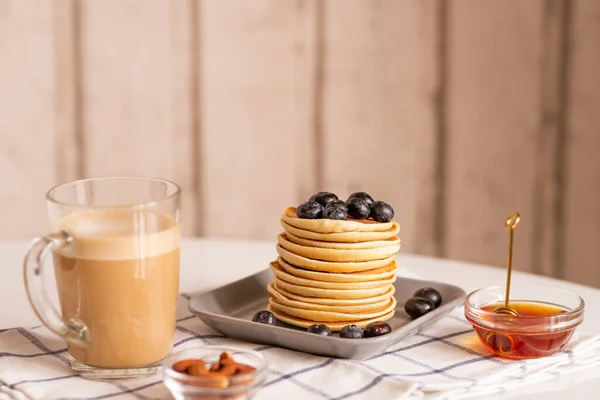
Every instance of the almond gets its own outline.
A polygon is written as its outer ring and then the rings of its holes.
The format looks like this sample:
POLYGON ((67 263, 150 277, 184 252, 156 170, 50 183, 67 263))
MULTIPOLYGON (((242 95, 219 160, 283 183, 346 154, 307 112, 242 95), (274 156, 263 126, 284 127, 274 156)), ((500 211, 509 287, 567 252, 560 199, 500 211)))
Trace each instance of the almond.
MULTIPOLYGON (((230 386, 238 386, 247 384, 253 381, 253 376, 243 377, 237 377, 239 375, 249 374, 257 370, 249 365, 236 362, 230 352, 224 352, 219 356, 219 361, 213 364, 208 369, 206 363, 202 360, 192 359, 179 361, 172 366, 174 370, 191 376, 203 378, 201 382, 189 382, 189 384, 206 387, 219 388, 225 388, 230 386), (233 384, 228 377, 236 377, 235 382, 233 384)), ((234 399, 239 395, 232 395, 234 399)))
POLYGON ((220 357, 219 362, 222 365, 232 364, 235 363, 234 359, 230 352, 223 352, 220 357))
POLYGON ((172 369, 180 373, 187 373, 188 368, 193 365, 200 364, 204 367, 205 363, 203 360, 189 359, 187 360, 183 360, 179 361, 172 365, 172 369))

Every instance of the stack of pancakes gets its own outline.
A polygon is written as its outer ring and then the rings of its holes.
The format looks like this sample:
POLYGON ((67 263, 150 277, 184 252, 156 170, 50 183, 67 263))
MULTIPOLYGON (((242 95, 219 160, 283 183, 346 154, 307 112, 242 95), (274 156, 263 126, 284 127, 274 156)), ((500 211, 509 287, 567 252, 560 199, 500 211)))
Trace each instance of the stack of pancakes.
POLYGON ((388 320, 393 316, 396 303, 393 284, 396 278, 395 254, 400 250, 399 225, 394 221, 383 223, 367 220, 357 220, 301 219, 297 217, 296 209, 291 207, 285 210, 282 216, 281 223, 285 231, 278 236, 277 251, 280 257, 270 265, 274 275, 274 281, 269 284, 269 310, 281 321, 304 328, 314 324, 326 324, 333 331, 340 331, 345 325, 355 324, 363 328, 371 322, 388 320))

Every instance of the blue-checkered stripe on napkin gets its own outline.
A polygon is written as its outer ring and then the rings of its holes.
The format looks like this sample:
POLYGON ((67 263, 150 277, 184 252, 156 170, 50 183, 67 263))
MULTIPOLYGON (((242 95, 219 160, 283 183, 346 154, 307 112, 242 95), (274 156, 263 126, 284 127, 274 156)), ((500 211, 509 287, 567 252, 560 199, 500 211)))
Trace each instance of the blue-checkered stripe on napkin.
MULTIPOLYGON (((497 393, 526 385, 536 384, 561 375, 600 365, 600 340, 595 336, 581 334, 573 337, 567 349, 553 357, 527 361, 507 361, 493 356, 481 345, 464 317, 462 307, 456 309, 449 316, 393 347, 362 361, 322 357, 269 346, 246 343, 226 338, 210 329, 194 316, 188 315, 178 319, 173 351, 195 346, 229 345, 261 352, 269 362, 268 376, 263 386, 255 396, 256 400, 280 399, 284 394, 286 399, 318 399, 331 400, 373 398, 398 399, 426 397, 440 399, 465 399, 497 393)), ((71 371, 64 342, 42 326, 29 329, 17 328, 0 331, 0 399, 172 399, 159 376, 121 382, 99 382, 80 378, 71 371)))

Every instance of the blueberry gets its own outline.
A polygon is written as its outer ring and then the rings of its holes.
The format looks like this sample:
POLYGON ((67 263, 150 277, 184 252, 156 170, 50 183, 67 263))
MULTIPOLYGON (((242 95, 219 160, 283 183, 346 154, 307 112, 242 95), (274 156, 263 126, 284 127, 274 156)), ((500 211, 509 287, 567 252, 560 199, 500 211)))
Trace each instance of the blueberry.
POLYGON ((357 197, 355 197, 348 200, 347 205, 348 213, 352 218, 359 219, 364 219, 368 218, 370 214, 370 210, 369 206, 367 202, 357 197))
POLYGON ((359 339, 364 337, 364 333, 363 330, 358 326, 353 324, 351 325, 347 325, 343 327, 339 334, 341 338, 355 339, 359 339))
POLYGON ((323 213, 323 218, 327 219, 338 220, 346 220, 348 215, 346 209, 339 207, 326 207, 323 213))
POLYGON ((332 207, 339 208, 337 207, 347 210, 347 203, 342 200, 332 200, 334 201, 330 201, 327 205, 326 208, 330 208, 332 207))
POLYGON ((424 315, 433 310, 434 310, 435 306, 433 302, 426 298, 416 297, 412 297, 406 301, 404 308, 407 313, 414 319, 418 318, 424 315))
POLYGON ((438 307, 442 302, 442 298, 440 293, 434 288, 430 287, 426 287, 418 290, 413 294, 413 297, 419 297, 428 299, 432 302, 434 303, 435 307, 438 307))
POLYGON ((310 326, 309 326, 307 330, 307 332, 325 336, 330 336, 333 334, 332 333, 330 329, 327 325, 323 324, 314 324, 310 326))
POLYGON ((323 206, 316 202, 312 201, 308 201, 298 206, 296 212, 298 217, 304 219, 318 219, 322 218, 323 214, 323 206))
POLYGON ((366 202, 369 207, 374 203, 374 200, 368 193, 364 192, 354 192, 349 196, 347 201, 348 201, 353 198, 358 198, 366 202))
POLYGON ((265 310, 262 310, 255 313, 252 319, 253 322, 257 322, 263 324, 274 325, 276 320, 274 315, 270 312, 265 310))
POLYGON ((394 211, 392 207, 388 204, 382 201, 375 201, 371 206, 370 211, 370 215, 375 221, 380 222, 388 222, 392 220, 394 216, 394 211))
POLYGON ((324 207, 330 202, 338 199, 337 195, 334 194, 330 192, 318 192, 318 193, 310 197, 309 201, 314 201, 320 204, 324 207))
POLYGON ((371 323, 367 325, 364 331, 364 337, 367 338, 373 337, 380 336, 390 333, 392 329, 389 324, 383 321, 377 321, 371 323))

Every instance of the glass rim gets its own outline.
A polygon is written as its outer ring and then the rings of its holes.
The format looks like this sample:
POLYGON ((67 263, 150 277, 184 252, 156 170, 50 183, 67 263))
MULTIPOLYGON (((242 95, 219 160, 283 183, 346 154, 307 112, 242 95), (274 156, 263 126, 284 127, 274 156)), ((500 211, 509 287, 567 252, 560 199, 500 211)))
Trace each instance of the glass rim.
MULTIPOLYGON (((535 285, 511 285, 511 288, 533 288, 547 290, 554 292, 560 292, 573 297, 578 303, 577 307, 557 315, 537 316, 533 315, 527 316, 520 315, 512 318, 527 319, 535 320, 536 319, 550 319, 560 317, 562 318, 576 316, 584 310, 585 306, 585 302, 582 297, 571 291, 565 289, 535 285)), ((497 285, 482 288, 475 290, 467 295, 464 302, 466 311, 477 316, 498 316, 499 314, 493 312, 484 310, 472 304, 471 298, 483 292, 488 292, 494 290, 505 290, 506 286, 497 285)), ((550 299, 535 299, 534 301, 551 303, 558 306, 565 307, 565 305, 555 302, 550 299)), ((514 301, 524 301, 519 299, 518 299, 514 301)))
POLYGON ((86 209, 129 208, 135 208, 141 206, 149 206, 166 202, 173 200, 179 197, 181 193, 181 188, 178 184, 171 180, 156 177, 137 175, 109 175, 103 176, 84 178, 61 183, 54 186, 47 190, 46 195, 46 200, 56 205, 86 209), (94 205, 78 204, 59 200, 53 195, 57 190, 87 182, 97 181, 120 180, 123 179, 133 179, 150 182, 159 182, 174 186, 174 192, 158 200, 135 202, 137 203, 106 205, 94 205))

